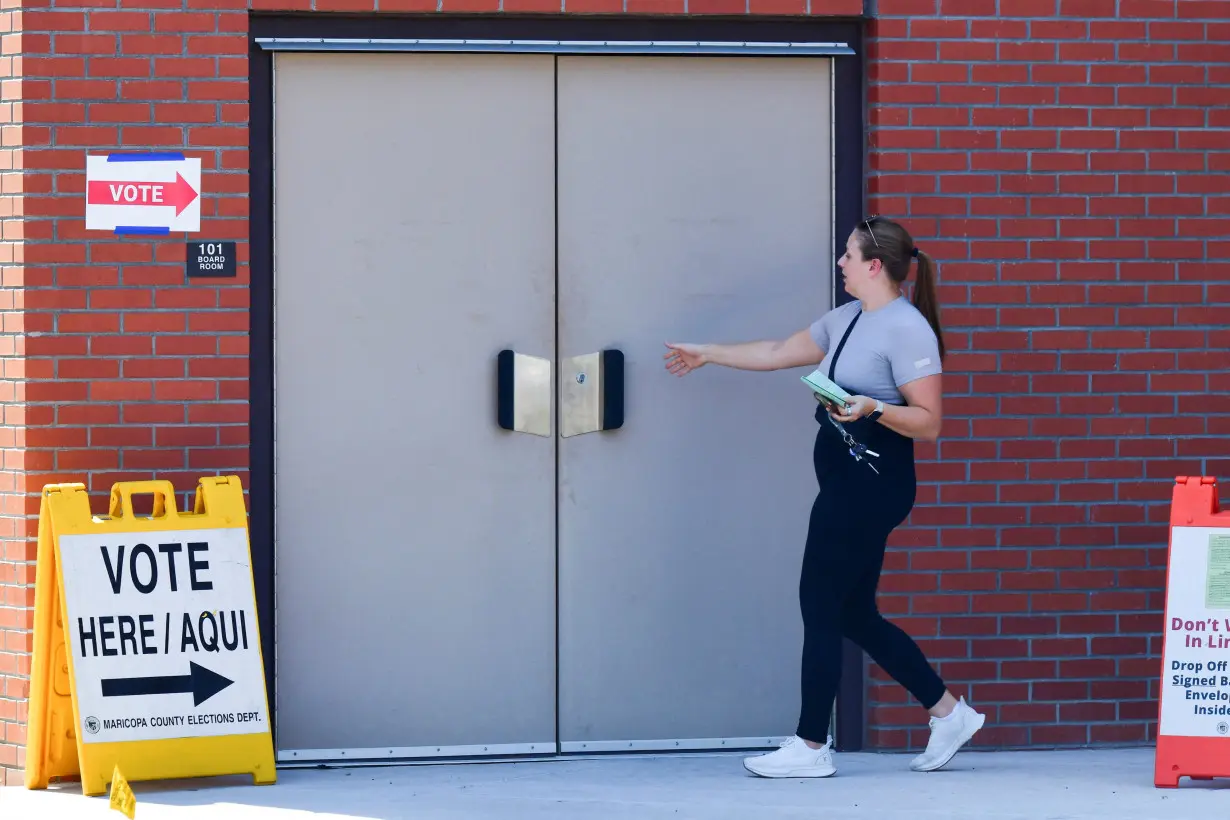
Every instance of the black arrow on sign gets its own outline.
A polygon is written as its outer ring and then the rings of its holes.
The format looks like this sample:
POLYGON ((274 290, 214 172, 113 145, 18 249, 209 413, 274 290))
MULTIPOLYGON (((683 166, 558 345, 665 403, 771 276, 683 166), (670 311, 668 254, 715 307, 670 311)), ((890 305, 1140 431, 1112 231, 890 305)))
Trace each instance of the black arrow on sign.
POLYGON ((199 705, 214 695, 231 685, 234 681, 190 661, 190 674, 177 676, 160 676, 104 679, 101 681, 103 697, 114 697, 187 693, 192 693, 195 706, 199 705))

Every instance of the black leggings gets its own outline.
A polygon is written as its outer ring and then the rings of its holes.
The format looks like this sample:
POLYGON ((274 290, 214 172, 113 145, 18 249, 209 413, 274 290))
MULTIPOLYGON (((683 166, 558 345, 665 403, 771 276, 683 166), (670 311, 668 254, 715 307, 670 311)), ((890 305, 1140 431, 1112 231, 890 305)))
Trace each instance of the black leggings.
POLYGON ((846 426, 854 437, 880 455, 869 460, 876 465, 878 475, 865 463, 856 462, 821 407, 815 415, 821 426, 814 447, 814 462, 820 489, 812 509, 800 580, 799 595, 804 628, 802 667, 802 705, 797 734, 808 741, 824 742, 841 673, 843 635, 853 641, 927 709, 937 704, 947 689, 916 644, 904 631, 885 620, 878 611, 875 598, 889 533, 907 517, 915 501, 916 485, 912 441, 875 422, 860 421, 846 426))

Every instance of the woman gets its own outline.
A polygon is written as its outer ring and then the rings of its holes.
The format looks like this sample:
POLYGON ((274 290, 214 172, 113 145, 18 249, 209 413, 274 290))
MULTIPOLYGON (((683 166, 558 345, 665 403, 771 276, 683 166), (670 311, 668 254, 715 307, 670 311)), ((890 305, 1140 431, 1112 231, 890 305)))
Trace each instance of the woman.
POLYGON ((764 777, 825 777, 834 774, 830 736, 823 745, 840 676, 843 634, 858 644, 929 712, 931 734, 925 751, 910 763, 913 771, 939 770, 981 728, 986 717, 952 696, 913 640, 879 614, 875 598, 888 536, 908 516, 917 494, 913 440, 936 440, 941 428, 941 360, 945 354, 937 305, 934 261, 916 248, 907 230, 889 219, 873 217, 863 221, 849 237, 844 255, 838 261, 846 291, 856 298, 781 342, 762 341, 728 345, 667 343, 666 369, 681 376, 709 363, 756 372, 819 364, 821 372, 853 395, 844 408, 821 401, 815 412, 820 426, 812 455, 820 490, 812 508, 799 588, 804 629, 801 712, 795 736, 771 753, 746 759, 747 770, 764 777), (913 259, 919 260, 912 304, 901 293, 913 259))

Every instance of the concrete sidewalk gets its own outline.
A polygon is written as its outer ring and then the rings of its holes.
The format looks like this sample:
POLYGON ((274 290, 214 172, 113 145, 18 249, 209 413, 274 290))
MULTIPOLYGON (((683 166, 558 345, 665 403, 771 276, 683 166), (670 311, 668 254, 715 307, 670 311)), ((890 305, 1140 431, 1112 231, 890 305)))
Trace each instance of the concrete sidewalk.
MULTIPOLYGON (((1152 784, 1152 749, 1043 752, 962 752, 943 771, 921 775, 907 770, 908 755, 837 754, 838 776, 823 780, 763 780, 746 774, 737 755, 637 756, 508 763, 450 764, 377 768, 281 770, 276 786, 252 787, 243 779, 132 784, 137 795, 137 820, 344 818, 355 819, 475 820, 521 818, 571 820, 757 820, 765 818, 908 820, 1079 820, 1102 818, 1109 820, 1204 820, 1230 816, 1230 781, 1182 782, 1178 790, 1155 789, 1152 784)), ((14 787, 0 789, 0 818, 7 820, 113 820, 122 816, 108 809, 107 798, 84 798, 76 786, 64 785, 41 793, 14 787)))

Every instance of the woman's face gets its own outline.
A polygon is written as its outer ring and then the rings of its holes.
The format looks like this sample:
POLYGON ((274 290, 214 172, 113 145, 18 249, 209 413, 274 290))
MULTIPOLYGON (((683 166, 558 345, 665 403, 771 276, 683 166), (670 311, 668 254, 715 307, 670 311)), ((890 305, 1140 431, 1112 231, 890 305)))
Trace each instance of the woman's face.
POLYGON ((845 290, 853 296, 857 298, 865 291, 870 280, 883 269, 879 260, 865 260, 858 242, 857 232, 852 232, 847 242, 846 251, 838 260, 838 266, 841 271, 845 290))

